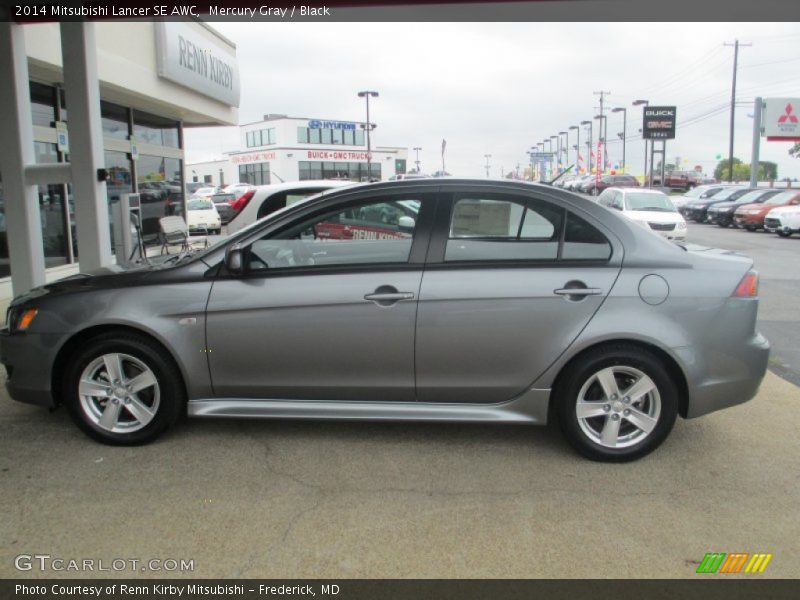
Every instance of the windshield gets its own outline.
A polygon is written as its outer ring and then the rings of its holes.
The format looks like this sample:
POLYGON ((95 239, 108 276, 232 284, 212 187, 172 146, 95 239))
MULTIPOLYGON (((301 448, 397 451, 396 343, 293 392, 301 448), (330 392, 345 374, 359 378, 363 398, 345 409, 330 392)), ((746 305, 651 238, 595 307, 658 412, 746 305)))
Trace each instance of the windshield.
POLYGON ((738 192, 741 192, 742 188, 732 188, 728 188, 720 191, 709 198, 715 200, 721 200, 729 198, 738 192))
POLYGON ((771 197, 764 202, 764 204, 777 205, 785 204, 800 194, 797 190, 783 192, 771 197))
POLYGON ((755 202, 759 200, 766 192, 763 190, 755 190, 745 194, 735 201, 741 203, 755 202))
POLYGON ((677 212, 668 196, 662 193, 652 193, 634 192, 625 194, 626 209, 635 211, 677 212))
POLYGON ((208 210, 212 208, 213 204, 210 200, 200 199, 191 199, 187 204, 188 210, 208 210))
POLYGON ((696 198, 700 197, 704 194, 713 189, 713 187, 701 186, 697 186, 684 194, 685 197, 692 198, 696 198))

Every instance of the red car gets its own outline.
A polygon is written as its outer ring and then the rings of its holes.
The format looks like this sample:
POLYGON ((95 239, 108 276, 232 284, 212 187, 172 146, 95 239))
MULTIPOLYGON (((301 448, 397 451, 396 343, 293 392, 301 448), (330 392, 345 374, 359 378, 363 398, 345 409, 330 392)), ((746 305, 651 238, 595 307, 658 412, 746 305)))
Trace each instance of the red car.
POLYGON ((590 194, 595 196, 610 187, 639 187, 639 182, 631 175, 626 175, 610 175, 602 176, 598 182, 596 178, 591 178, 582 184, 580 190, 585 193, 590 194))
POLYGON ((754 204, 746 204, 736 209, 733 220, 736 225, 749 231, 754 231, 764 227, 764 219, 769 211, 778 206, 800 204, 800 191, 796 190, 787 190, 769 198, 762 203, 754 204))

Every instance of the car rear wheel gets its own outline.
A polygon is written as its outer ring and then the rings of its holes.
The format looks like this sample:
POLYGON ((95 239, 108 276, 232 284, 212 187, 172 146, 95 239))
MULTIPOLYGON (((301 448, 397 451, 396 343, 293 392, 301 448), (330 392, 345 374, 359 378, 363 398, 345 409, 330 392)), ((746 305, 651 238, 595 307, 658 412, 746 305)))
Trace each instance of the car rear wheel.
POLYGON ((178 419, 185 404, 185 393, 174 361, 161 347, 145 337, 126 333, 109 333, 90 340, 76 355, 68 366, 64 380, 63 399, 75 423, 88 435, 98 441, 113 445, 136 445, 151 442, 178 419))
POLYGON ((651 452, 664 441, 673 427, 678 411, 678 391, 661 359, 646 349, 627 345, 606 346, 581 357, 571 364, 559 379, 555 395, 556 408, 561 429, 568 441, 583 455, 593 460, 615 462, 635 460, 651 452))
POLYGON ((757 227, 752 225, 745 225, 744 227, 747 231, 751 232, 755 232, 757 229, 757 227))

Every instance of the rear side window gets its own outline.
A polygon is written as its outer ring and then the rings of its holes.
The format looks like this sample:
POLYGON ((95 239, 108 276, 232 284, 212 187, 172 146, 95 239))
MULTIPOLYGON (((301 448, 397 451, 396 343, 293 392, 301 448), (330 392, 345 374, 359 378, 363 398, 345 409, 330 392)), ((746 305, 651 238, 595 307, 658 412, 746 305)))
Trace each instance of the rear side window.
POLYGON ((612 248, 606 237, 596 228, 585 220, 568 211, 564 237, 564 243, 561 258, 565 260, 607 260, 611 257, 612 248))
POLYGON ((459 199, 453 208, 450 225, 450 233, 445 252, 445 262, 497 260, 556 260, 558 256, 558 243, 564 212, 548 204, 507 197, 467 196, 459 199))

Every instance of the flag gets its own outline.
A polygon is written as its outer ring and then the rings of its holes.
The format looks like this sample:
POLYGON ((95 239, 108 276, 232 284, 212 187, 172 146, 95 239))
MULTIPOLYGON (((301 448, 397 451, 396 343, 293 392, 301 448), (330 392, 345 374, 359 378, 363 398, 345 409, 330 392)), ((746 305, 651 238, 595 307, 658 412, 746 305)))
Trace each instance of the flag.
POLYGON ((581 154, 579 152, 577 158, 577 162, 578 172, 583 171, 584 167, 584 160, 581 154))

